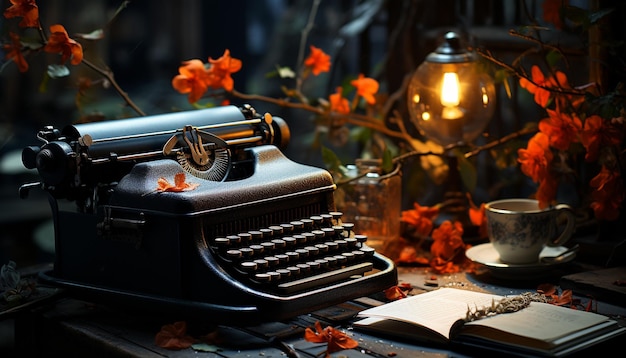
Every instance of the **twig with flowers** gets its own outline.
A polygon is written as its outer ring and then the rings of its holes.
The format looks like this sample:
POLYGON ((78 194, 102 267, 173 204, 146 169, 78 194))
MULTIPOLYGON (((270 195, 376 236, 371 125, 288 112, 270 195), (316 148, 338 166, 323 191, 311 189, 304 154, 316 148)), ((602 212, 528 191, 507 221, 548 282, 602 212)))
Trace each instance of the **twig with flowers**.
MULTIPOLYGON (((20 72, 27 72, 30 67, 24 56, 40 51, 60 55, 60 64, 48 66, 47 75, 53 78, 60 78, 68 76, 71 72, 65 65, 68 61, 73 65, 83 64, 96 72, 107 80, 102 83, 104 87, 112 86, 127 104, 140 116, 145 116, 144 112, 138 107, 116 81, 113 73, 108 67, 101 67, 84 57, 82 44, 69 36, 64 26, 60 24, 54 24, 49 27, 49 35, 44 29, 39 18, 39 9, 35 0, 11 0, 12 5, 6 9, 3 14, 6 19, 22 18, 17 25, 21 29, 35 28, 39 35, 39 42, 23 42, 18 32, 11 31, 9 35, 11 42, 1 45, 6 52, 5 59, 16 63, 20 72)), ((86 41, 94 41, 104 39, 104 29, 98 29, 89 33, 76 34, 74 37, 86 41)), ((126 8, 129 2, 124 0, 113 16, 109 21, 109 25, 115 19, 122 9, 126 8)), ((81 90, 92 85, 92 81, 81 79, 81 90)), ((6 61, 0 68, 1 72, 10 62, 6 61)))
MULTIPOLYGON (((511 31, 512 35, 531 42, 537 46, 533 52, 545 55, 544 66, 532 65, 529 75, 521 63, 526 53, 522 55, 510 65, 503 62, 487 51, 478 51, 482 56, 501 67, 511 75, 519 79, 519 86, 533 94, 535 103, 545 110, 547 116, 538 121, 537 131, 524 148, 518 149, 518 161, 522 172, 538 185, 536 196, 543 208, 556 203, 559 184, 568 182, 581 183, 573 186, 579 189, 578 195, 585 201, 581 207, 590 207, 596 219, 611 221, 618 219, 626 196, 622 173, 626 163, 624 152, 626 103, 626 95, 620 82, 612 92, 607 92, 595 82, 573 87, 561 67, 568 67, 567 59, 559 47, 541 41, 539 34, 541 27, 528 27, 528 34, 511 31), (581 175, 588 169, 597 174, 589 180, 581 175), (547 68, 548 74, 544 74, 542 67, 547 68)), ((598 20, 610 12, 602 10, 598 12, 588 12, 587 17, 598 20)))

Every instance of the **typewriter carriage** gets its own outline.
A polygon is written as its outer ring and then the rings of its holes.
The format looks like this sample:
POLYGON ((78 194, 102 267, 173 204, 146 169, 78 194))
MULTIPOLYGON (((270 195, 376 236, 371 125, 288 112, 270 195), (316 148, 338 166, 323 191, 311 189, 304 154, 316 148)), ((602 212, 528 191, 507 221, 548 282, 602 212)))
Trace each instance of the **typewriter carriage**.
POLYGON ((380 291, 397 283, 396 271, 392 261, 376 253, 373 257, 373 269, 367 274, 287 293, 243 280, 222 256, 211 239, 336 210, 333 195, 336 186, 327 170, 292 162, 279 151, 289 142, 289 128, 282 119, 259 115, 250 107, 226 106, 217 108, 149 117, 68 126, 62 131, 49 127, 38 133, 43 146, 25 148, 23 154, 24 166, 38 170, 43 182, 21 186, 21 195, 25 197, 29 189, 39 186, 49 193, 55 224, 55 242, 56 256, 53 270, 39 275, 43 280, 97 300, 171 312, 185 312, 196 316, 202 311, 212 320, 230 322, 235 318, 242 324, 285 318, 380 291), (190 174, 186 180, 200 184, 193 192, 155 192, 158 177, 171 178, 180 171, 190 174))

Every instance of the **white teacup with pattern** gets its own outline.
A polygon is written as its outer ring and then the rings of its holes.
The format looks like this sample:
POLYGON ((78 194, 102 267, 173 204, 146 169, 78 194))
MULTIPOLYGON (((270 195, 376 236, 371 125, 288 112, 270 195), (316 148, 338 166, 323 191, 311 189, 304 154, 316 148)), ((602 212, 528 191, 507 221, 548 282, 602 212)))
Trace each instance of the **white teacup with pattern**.
POLYGON ((504 263, 517 264, 529 264, 538 262, 541 251, 547 246, 562 246, 571 238, 575 230, 576 218, 572 208, 565 204, 561 204, 540 210, 537 200, 529 199, 516 198, 493 201, 485 204, 488 236, 491 243, 500 256, 500 260, 504 263), (565 227, 561 230, 561 219, 565 227))

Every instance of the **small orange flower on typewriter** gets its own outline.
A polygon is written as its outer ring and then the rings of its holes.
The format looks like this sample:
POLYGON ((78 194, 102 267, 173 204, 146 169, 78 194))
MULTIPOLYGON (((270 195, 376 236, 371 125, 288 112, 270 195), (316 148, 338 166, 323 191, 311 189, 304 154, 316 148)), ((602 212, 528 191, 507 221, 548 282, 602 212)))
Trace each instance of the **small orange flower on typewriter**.
POLYGON ((221 58, 215 59, 209 58, 208 60, 211 65, 208 71, 209 75, 209 82, 207 83, 210 87, 217 88, 223 88, 229 92, 233 90, 234 84, 231 74, 239 71, 242 67, 242 60, 230 57, 230 52, 227 48, 221 58))
POLYGON ((8 60, 13 60, 17 65, 20 72, 26 72, 29 66, 22 54, 21 50, 21 46, 20 39, 18 35, 10 31, 10 36, 12 41, 11 44, 7 44, 3 45, 4 50, 8 52, 4 58, 8 60))
POLYGON ((359 74, 358 78, 350 82, 355 87, 357 91, 357 95, 362 97, 366 100, 368 104, 375 104, 376 100, 374 96, 379 88, 379 83, 374 79, 366 77, 362 74, 359 74))
POLYGON ((188 102, 193 103, 197 102, 207 90, 209 75, 202 61, 197 59, 193 59, 188 61, 184 61, 182 66, 179 67, 179 75, 177 75, 172 79, 172 87, 182 94, 188 93, 188 102))
POLYGON ((431 232, 433 228, 433 220, 439 213, 439 207, 437 206, 429 207, 425 206, 421 206, 417 203, 414 203, 414 209, 408 210, 402 212, 401 221, 406 223, 416 228, 416 233, 423 236, 428 236, 431 232))
POLYGON ((44 48, 44 51, 50 53, 60 53, 62 62, 64 63, 71 58, 71 64, 76 65, 82 61, 83 55, 82 46, 77 42, 69 37, 66 30, 62 25, 57 24, 50 26, 50 31, 51 33, 48 39, 48 42, 44 48))
POLYGON ((546 134, 539 132, 528 141, 528 147, 518 149, 518 161, 521 165, 521 171, 535 182, 538 183, 542 181, 548 174, 548 167, 553 158, 553 155, 549 147, 549 139, 546 134))
POLYGON ((345 333, 330 326, 322 329, 320 322, 316 320, 315 325, 315 332, 309 327, 306 328, 304 337, 306 341, 314 343, 327 343, 327 348, 325 357, 330 357, 330 353, 332 353, 346 349, 356 348, 358 346, 358 342, 349 337, 345 333))
POLYGON ((200 185, 197 183, 189 183, 185 182, 185 175, 182 171, 174 176, 174 185, 170 184, 166 179, 162 177, 158 179, 157 186, 157 191, 162 192, 177 192, 188 191, 196 189, 200 185))
POLYGON ((323 72, 329 72, 331 65, 330 56, 321 49, 311 45, 310 48, 311 52, 309 56, 304 60, 304 65, 311 68, 312 73, 316 76, 323 72))
POLYGON ((162 326, 161 330, 156 335, 155 340, 155 344, 162 348, 176 350, 185 349, 196 343, 196 339, 186 334, 187 326, 185 321, 181 321, 171 324, 162 326))
POLYGON ((329 96, 330 104, 330 110, 338 113, 345 114, 350 113, 350 106, 348 100, 342 96, 342 90, 341 86, 336 88, 336 93, 329 96))
POLYGON ((35 0, 10 0, 12 5, 4 11, 5 18, 9 18, 22 17, 22 19, 18 26, 23 27, 39 27, 39 18, 38 7, 35 0))

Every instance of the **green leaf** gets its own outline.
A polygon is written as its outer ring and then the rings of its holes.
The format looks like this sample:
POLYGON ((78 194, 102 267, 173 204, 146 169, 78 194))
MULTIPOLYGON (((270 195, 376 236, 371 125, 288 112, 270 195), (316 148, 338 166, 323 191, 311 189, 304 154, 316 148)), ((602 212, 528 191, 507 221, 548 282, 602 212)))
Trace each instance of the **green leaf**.
POLYGON ((295 78, 296 76, 294 71, 289 67, 278 67, 277 65, 277 72, 280 78, 295 78))
POLYGON ((322 146, 321 150, 322 152, 322 159, 325 164, 326 168, 330 171, 336 173, 341 171, 341 167, 342 165, 341 161, 337 155, 330 149, 328 147, 322 146))
POLYGON ((587 29, 589 25, 590 13, 584 9, 574 6, 567 6, 565 9, 565 18, 571 21, 576 25, 581 26, 585 29, 587 29))
POLYGON ((548 64, 550 67, 554 67, 558 62, 562 60, 562 56, 560 52, 552 50, 548 52, 546 56, 546 60, 548 64))
POLYGON ((389 149, 386 149, 383 154, 382 163, 382 167, 383 173, 389 173, 394 170, 393 159, 393 155, 389 149))
POLYGON ((206 352, 210 352, 214 353, 220 351, 221 349, 217 346, 204 343, 198 343, 196 344, 192 344, 191 348, 197 351, 206 352))
POLYGON ((595 24, 605 16, 609 14, 614 11, 614 8, 604 8, 606 9, 601 9, 597 11, 590 14, 589 17, 589 21, 591 24, 595 24))
POLYGON ((458 163, 458 167, 462 181, 465 187, 469 192, 473 192, 476 187, 477 183, 477 172, 475 166, 459 151, 455 151, 455 155, 457 158, 458 163))
POLYGON ((102 29, 99 29, 95 30, 90 33, 78 33, 74 35, 75 37, 80 38, 87 40, 99 40, 104 38, 104 32, 102 29))
POLYGON ((70 72, 67 66, 63 65, 49 65, 48 67, 47 74, 48 74, 50 78, 61 78, 69 76, 70 72))

